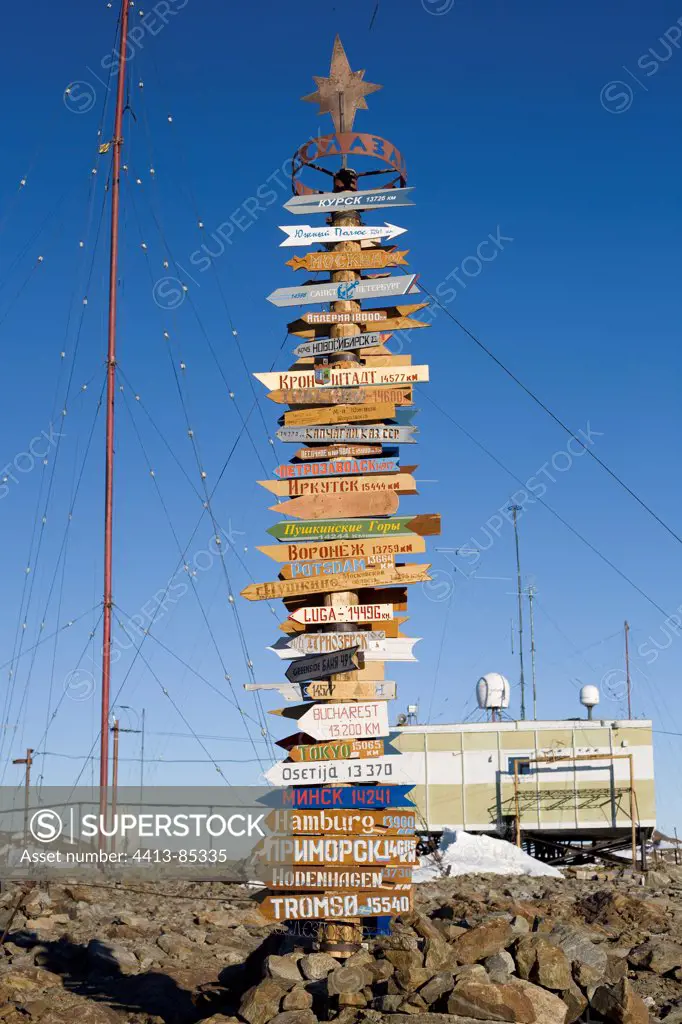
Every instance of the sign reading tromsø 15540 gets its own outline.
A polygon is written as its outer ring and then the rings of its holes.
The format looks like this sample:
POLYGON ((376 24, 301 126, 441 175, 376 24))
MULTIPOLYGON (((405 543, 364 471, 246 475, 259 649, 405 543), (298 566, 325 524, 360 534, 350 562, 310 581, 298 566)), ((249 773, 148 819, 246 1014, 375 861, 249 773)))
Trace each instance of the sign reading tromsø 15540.
POLYGON ((409 188, 381 189, 370 191, 353 191, 294 196, 284 204, 284 208, 294 214, 322 213, 335 211, 362 210, 415 205, 410 197, 414 187, 409 188))
POLYGON ((360 226, 348 225, 315 226, 305 225, 279 226, 287 237, 280 243, 280 247, 307 246, 319 243, 333 243, 345 241, 357 241, 374 239, 385 241, 390 241, 408 230, 385 222, 384 226, 376 225, 360 226))
POLYGON ((377 890, 366 893, 327 893, 303 895, 266 896, 259 904, 259 911, 267 920, 276 921, 319 920, 343 920, 375 916, 397 916, 410 912, 413 904, 411 891, 398 892, 394 895, 377 890))
POLYGON ((419 288, 415 285, 417 274, 403 274, 387 277, 346 282, 325 282, 278 288, 267 297, 268 301, 279 307, 332 302, 343 300, 356 301, 373 298, 388 298, 419 293, 419 288))

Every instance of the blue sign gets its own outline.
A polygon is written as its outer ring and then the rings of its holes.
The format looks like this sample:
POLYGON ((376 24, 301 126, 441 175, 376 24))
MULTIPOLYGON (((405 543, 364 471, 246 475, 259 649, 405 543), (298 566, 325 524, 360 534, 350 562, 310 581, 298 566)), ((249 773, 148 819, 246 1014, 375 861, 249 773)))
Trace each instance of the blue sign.
POLYGON ((407 785, 381 786, 366 785, 354 787, 298 787, 274 789, 258 799, 260 803, 272 808, 304 808, 313 809, 328 808, 351 809, 371 809, 392 807, 412 807, 415 803, 406 795, 415 787, 407 785))

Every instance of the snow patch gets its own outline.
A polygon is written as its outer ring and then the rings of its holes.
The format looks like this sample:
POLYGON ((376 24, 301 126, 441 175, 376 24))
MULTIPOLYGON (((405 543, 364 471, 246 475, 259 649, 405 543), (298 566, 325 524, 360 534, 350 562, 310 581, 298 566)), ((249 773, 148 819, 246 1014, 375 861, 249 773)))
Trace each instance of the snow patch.
POLYGON ((440 879, 444 873, 451 877, 467 874, 493 873, 503 875, 515 875, 563 877, 558 869, 535 859, 507 841, 485 835, 473 835, 458 829, 450 829, 445 827, 440 846, 438 861, 431 854, 420 858, 420 866, 413 872, 413 879, 416 883, 440 879))

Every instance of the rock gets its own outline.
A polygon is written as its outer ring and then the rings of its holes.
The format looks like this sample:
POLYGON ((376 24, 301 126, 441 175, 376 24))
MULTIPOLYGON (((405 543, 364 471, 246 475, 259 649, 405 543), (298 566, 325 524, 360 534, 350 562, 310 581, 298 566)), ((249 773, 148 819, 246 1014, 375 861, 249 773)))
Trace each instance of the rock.
POLYGON ((643 1001, 634 991, 629 981, 625 978, 613 986, 602 985, 597 987, 590 1000, 591 1008, 604 1017, 609 1024, 648 1024, 649 1020, 648 1010, 643 1001))
MULTIPOLYGON (((265 1024, 278 1014, 280 1009, 280 1003, 288 988, 280 979, 266 978, 258 984, 247 990, 242 997, 239 1010, 239 1014, 250 1024, 265 1024)), ((302 1011, 286 1011, 297 1013, 302 1011)))
POLYGON ((86 954, 88 963, 92 970, 104 974, 117 974, 127 968, 138 971, 140 965, 138 959, 132 951, 124 947, 109 943, 104 943, 96 939, 92 939, 87 946, 86 954))
POLYGON ((633 927, 653 933, 663 933, 669 930, 670 924, 664 912, 653 902, 641 899, 622 892, 615 892, 609 889, 600 891, 576 903, 576 911, 589 923, 597 923, 622 931, 627 926, 633 927))
POLYGON ((407 992, 414 992, 429 981, 435 975, 432 969, 421 967, 411 967, 406 969, 400 968, 396 970, 394 977, 400 988, 407 992))
POLYGON ((264 965, 264 973, 266 977, 275 978, 294 983, 302 981, 302 976, 298 962, 299 958, 294 954, 287 954, 283 956, 271 955, 266 957, 264 965))
POLYGON ((327 976, 327 987, 330 995, 338 995, 352 993, 359 993, 365 986, 371 982, 371 975, 365 966, 355 967, 346 965, 338 967, 327 976))
POLYGON ((220 1014, 216 1014, 208 1018, 202 1019, 201 1024, 240 1024, 238 1018, 220 1014))
POLYGON ((390 994, 382 996, 379 1000, 379 1007, 383 1013, 389 1013, 393 1014, 399 1010, 404 1001, 404 997, 403 994, 390 994))
POLYGON ((424 942, 424 966, 435 971, 441 970, 451 964, 454 966, 457 961, 452 949, 448 942, 439 934, 427 936, 424 942))
POLYGON ((490 979, 484 966, 479 964, 465 965, 455 968, 453 972, 455 982, 466 980, 474 980, 483 983, 489 983, 490 979))
POLYGON ((336 969, 339 965, 337 960, 327 953, 317 952, 302 957, 298 963, 300 969, 303 975, 306 979, 315 981, 324 979, 331 971, 336 969))
POLYGON ((518 915, 512 919, 511 924, 512 930, 515 937, 520 937, 530 933, 530 923, 524 916, 518 915))
POLYGON ((454 941, 451 947, 453 956, 461 963, 473 964, 499 952, 512 943, 514 935, 510 922, 503 919, 497 919, 469 930, 454 941))
POLYGON ((419 990, 419 994, 425 1002, 429 1006, 434 1004, 443 996, 451 992, 454 987, 455 981, 451 972, 439 972, 424 985, 419 990))
POLYGON ((682 946, 657 936, 651 938, 631 951, 627 958, 631 966, 639 968, 647 968, 657 974, 666 974, 682 966, 682 946))
POLYGON ((483 965, 488 975, 492 981, 504 983, 515 970, 515 963, 513 957, 505 950, 485 959, 483 965))
POLYGON ((427 1004, 418 993, 413 993, 407 997, 406 997, 401 1006, 401 1010, 406 1013, 415 1014, 420 1014, 427 1010, 427 1004))
POLYGON ((395 970, 394 965, 387 960, 379 960, 367 965, 367 970, 372 979, 371 983, 375 985, 385 982, 393 975, 395 970))
POLYGON ((586 930, 559 923, 552 930, 549 937, 551 941, 562 949, 568 959, 572 964, 576 981, 584 988, 598 984, 606 975, 608 963, 608 956, 605 950, 594 944, 586 930))
POLYGON ((555 991, 568 989, 572 980, 571 965, 563 950, 552 945, 548 942, 538 941, 536 948, 536 958, 530 973, 530 981, 543 988, 555 991))
POLYGON ((279 1013, 271 1019, 273 1024, 317 1024, 317 1019, 311 1009, 295 1009, 279 1013))
POLYGON ((367 1006, 367 1000, 362 992, 343 992, 338 994, 338 1001, 339 1007, 354 1007, 363 1008, 367 1006))
POLYGON ((511 985, 525 994, 532 1005, 535 1015, 536 1024, 565 1024, 568 1012, 567 1004, 557 996, 543 988, 521 979, 512 979, 511 985))
POLYGON ((458 983, 448 999, 448 1013, 466 1016, 480 1020, 517 1022, 517 1024, 532 1024, 535 1020, 535 1011, 530 1000, 524 992, 512 984, 481 983, 476 981, 468 980, 458 983))
POLYGON ((375 949, 383 951, 419 951, 419 946, 417 936, 404 933, 396 933, 386 936, 378 937, 375 943, 375 949))
POLYGON ((190 956, 192 949, 190 942, 182 935, 170 932, 172 933, 163 933, 157 940, 157 946, 170 957, 176 959, 186 959, 190 956))
POLYGON ((409 951, 389 949, 384 951, 384 958, 394 965, 395 969, 401 969, 406 970, 415 967, 423 967, 423 955, 417 950, 409 950, 409 951))
POLYGON ((285 995, 282 1001, 282 1010, 291 1010, 308 1009, 312 1007, 313 1001, 313 995, 301 985, 297 985, 285 995))
POLYGON ((572 982, 569 988, 559 993, 561 998, 567 1007, 566 1024, 571 1024, 580 1018, 588 1003, 587 999, 576 984, 572 982))

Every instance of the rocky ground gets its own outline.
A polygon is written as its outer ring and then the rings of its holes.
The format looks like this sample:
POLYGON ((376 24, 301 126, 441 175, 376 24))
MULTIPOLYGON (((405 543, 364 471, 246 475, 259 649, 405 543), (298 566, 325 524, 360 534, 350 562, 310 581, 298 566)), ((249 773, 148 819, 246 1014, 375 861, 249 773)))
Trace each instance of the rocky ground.
POLYGON ((564 879, 467 876, 418 885, 415 913, 395 923, 392 935, 375 939, 345 963, 294 944, 261 918, 246 888, 215 883, 128 887, 43 885, 24 893, 16 886, 6 886, 0 895, 0 935, 19 899, 19 908, 0 953, 0 1021, 4 1024, 264 1024, 306 1024, 335 1019, 344 1024, 408 1024, 408 1016, 425 1018, 422 1024, 469 1024, 473 1021, 507 1021, 516 1024, 571 1024, 575 1021, 604 1021, 608 1024, 645 1024, 650 1019, 682 1024, 682 868, 668 866, 643 876, 621 870, 568 872, 564 879))

